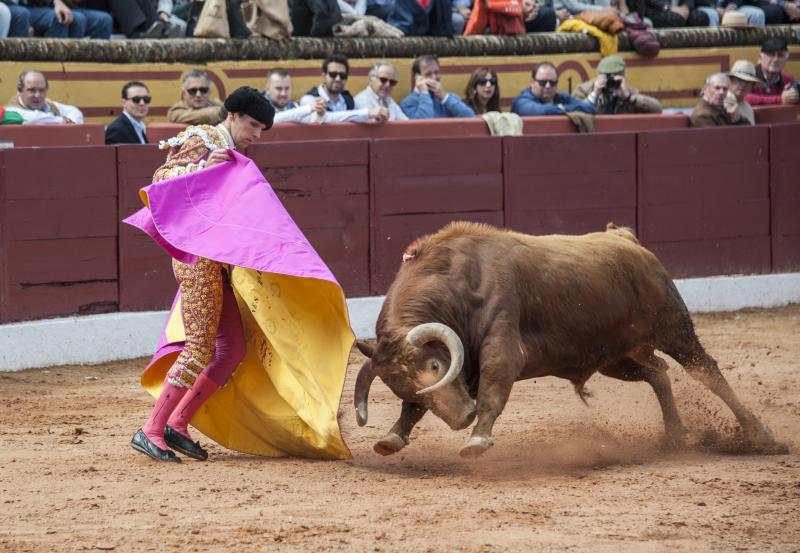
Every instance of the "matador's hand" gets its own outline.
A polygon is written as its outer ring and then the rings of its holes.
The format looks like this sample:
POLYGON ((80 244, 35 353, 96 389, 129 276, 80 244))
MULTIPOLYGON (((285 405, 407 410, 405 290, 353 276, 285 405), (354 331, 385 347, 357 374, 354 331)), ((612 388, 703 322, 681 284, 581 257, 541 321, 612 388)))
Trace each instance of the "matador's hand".
POLYGON ((210 167, 233 159, 230 155, 226 149, 216 149, 212 151, 207 159, 205 167, 210 167))

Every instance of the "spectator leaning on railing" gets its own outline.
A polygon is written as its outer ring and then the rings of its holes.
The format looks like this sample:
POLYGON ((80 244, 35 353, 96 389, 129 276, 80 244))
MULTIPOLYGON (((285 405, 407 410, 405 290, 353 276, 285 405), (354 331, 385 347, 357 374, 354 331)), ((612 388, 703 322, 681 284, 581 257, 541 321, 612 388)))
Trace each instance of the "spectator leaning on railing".
POLYGON ((736 104, 726 106, 725 101, 730 88, 730 78, 724 73, 714 73, 706 79, 702 92, 702 98, 690 115, 690 127, 704 127, 738 125, 748 125, 748 121, 739 113, 736 104))
POLYGON ((268 72, 265 85, 264 94, 275 110, 274 123, 281 123, 291 122, 309 124, 318 124, 324 121, 327 111, 327 105, 324 98, 317 98, 315 102, 301 107, 291 99, 292 93, 292 85, 291 76, 288 70, 284 68, 274 68, 268 72))
POLYGON ((401 101, 400 105, 404 113, 411 119, 451 118, 456 117, 475 117, 475 112, 460 99, 457 95, 446 92, 441 81, 441 70, 436 56, 430 55, 424 55, 415 59, 412 66, 412 77, 414 81, 414 90, 401 101))
POLYGON ((322 70, 322 84, 309 90, 300 100, 300 106, 316 104, 318 97, 326 100, 327 113, 325 118, 326 122, 386 122, 390 116, 386 107, 356 108, 354 97, 345 89, 349 74, 349 62, 345 56, 338 54, 331 54, 323 61, 322 70))
POLYGON ((49 83, 44 74, 35 70, 26 70, 20 74, 17 84, 17 94, 10 99, 6 106, 7 110, 19 113, 23 119, 23 124, 46 124, 83 123, 83 114, 77 107, 57 102, 47 98, 49 83))
POLYGON ((148 89, 144 83, 133 81, 125 84, 122 89, 123 113, 108 125, 105 130, 105 144, 147 144, 146 128, 144 120, 148 113, 151 100, 148 89))
POLYGON ((595 106, 588 102, 582 101, 569 94, 557 92, 558 74, 555 66, 550 62, 545 61, 535 65, 532 71, 532 78, 531 85, 514 98, 511 111, 521 116, 552 115, 558 115, 576 111, 592 114, 596 113, 595 106))
POLYGON ((408 119, 398 104, 391 96, 394 89, 398 82, 397 77, 397 71, 394 65, 384 60, 374 63, 369 72, 367 87, 354 97, 356 108, 363 109, 384 108, 388 110, 388 117, 391 121, 408 119))
POLYGON ((652 97, 641 94, 636 88, 629 87, 625 75, 625 60, 619 56, 613 55, 603 58, 599 63, 597 69, 598 75, 594 80, 581 83, 576 89, 574 95, 577 99, 587 101, 595 106, 596 114, 651 113, 661 113, 662 107, 659 101, 652 97))
POLYGON ((797 83, 792 76, 783 72, 789 57, 788 47, 786 40, 780 37, 769 37, 762 45, 756 70, 756 76, 762 81, 745 97, 751 105, 769 105, 790 104, 797 105, 800 101, 800 96, 797 83))
POLYGON ((183 76, 182 81, 181 100, 168 109, 167 118, 169 122, 196 125, 206 124, 215 125, 221 121, 220 110, 223 102, 210 98, 211 82, 206 72, 198 69, 191 69, 183 76))

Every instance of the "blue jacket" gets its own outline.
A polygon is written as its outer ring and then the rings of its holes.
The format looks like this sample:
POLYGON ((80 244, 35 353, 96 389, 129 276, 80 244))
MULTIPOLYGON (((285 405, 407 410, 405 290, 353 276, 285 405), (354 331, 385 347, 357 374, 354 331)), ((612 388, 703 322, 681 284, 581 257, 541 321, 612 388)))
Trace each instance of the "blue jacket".
POLYGON ((563 114, 567 112, 578 111, 593 114, 595 113, 595 107, 591 103, 579 100, 567 93, 557 93, 554 98, 552 103, 543 103, 539 98, 535 96, 530 88, 525 88, 513 101, 511 111, 521 116, 550 115, 556 115, 563 114))
POLYGON ((443 101, 436 97, 431 92, 425 94, 414 91, 400 102, 401 110, 411 119, 425 119, 459 117, 475 117, 474 111, 468 106, 457 96, 451 93, 447 93, 443 101))
POLYGON ((427 10, 421 7, 416 0, 395 0, 394 7, 387 20, 388 23, 404 32, 406 36, 444 36, 453 37, 451 0, 431 0, 427 10))

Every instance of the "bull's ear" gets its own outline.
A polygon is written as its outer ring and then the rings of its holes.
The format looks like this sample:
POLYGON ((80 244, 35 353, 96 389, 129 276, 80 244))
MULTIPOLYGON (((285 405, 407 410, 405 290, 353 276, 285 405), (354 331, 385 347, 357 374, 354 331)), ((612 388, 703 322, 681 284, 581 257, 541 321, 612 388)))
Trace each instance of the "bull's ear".
POLYGON ((374 346, 364 341, 358 340, 356 343, 357 349, 364 355, 369 358, 372 358, 374 351, 374 346))

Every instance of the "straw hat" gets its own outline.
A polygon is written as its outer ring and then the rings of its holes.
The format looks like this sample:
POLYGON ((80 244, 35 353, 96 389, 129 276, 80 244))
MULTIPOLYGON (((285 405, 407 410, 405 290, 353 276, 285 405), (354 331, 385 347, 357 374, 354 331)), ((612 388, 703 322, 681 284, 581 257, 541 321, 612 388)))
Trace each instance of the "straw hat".
POLYGON ((729 77, 734 77, 746 81, 757 83, 762 83, 761 79, 758 79, 754 65, 750 62, 746 60, 737 60, 733 65, 731 69, 728 73, 729 77))
POLYGON ((747 17, 744 13, 734 10, 724 12, 720 25, 723 27, 744 28, 750 27, 747 17))

